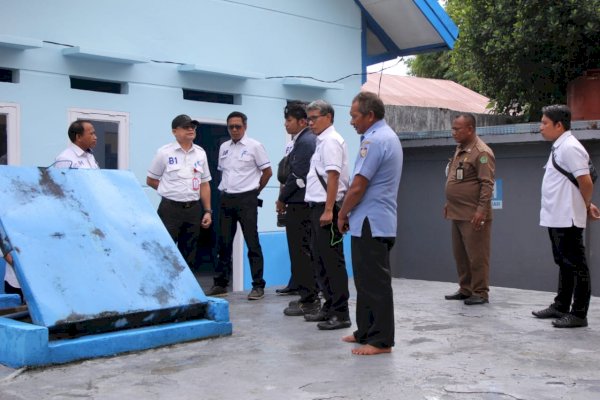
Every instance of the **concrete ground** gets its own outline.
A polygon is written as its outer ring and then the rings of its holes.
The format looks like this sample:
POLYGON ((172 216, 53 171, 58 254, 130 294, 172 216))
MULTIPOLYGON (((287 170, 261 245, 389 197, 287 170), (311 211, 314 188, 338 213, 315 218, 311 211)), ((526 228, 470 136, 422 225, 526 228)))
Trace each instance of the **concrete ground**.
MULTIPOLYGON (((394 279, 396 327, 396 346, 392 354, 373 356, 354 356, 349 352, 353 345, 340 341, 341 336, 350 333, 352 329, 324 332, 299 317, 284 317, 281 311, 293 297, 274 295, 274 288, 268 289, 265 299, 255 302, 247 301, 243 292, 229 295, 234 334, 228 337, 200 341, 119 356, 44 368, 15 370, 0 366, 0 400, 33 399, 214 399, 383 399, 466 400, 475 399, 498 400, 521 399, 600 399, 600 300, 593 298, 588 319, 591 327, 566 330, 552 328, 550 320, 539 320, 531 317, 531 310, 546 307, 553 297, 552 293, 492 287, 490 305, 466 306, 460 301, 445 301, 442 295, 454 292, 457 286, 449 283, 394 279)), ((352 313, 355 303, 354 294, 351 300, 352 313)))

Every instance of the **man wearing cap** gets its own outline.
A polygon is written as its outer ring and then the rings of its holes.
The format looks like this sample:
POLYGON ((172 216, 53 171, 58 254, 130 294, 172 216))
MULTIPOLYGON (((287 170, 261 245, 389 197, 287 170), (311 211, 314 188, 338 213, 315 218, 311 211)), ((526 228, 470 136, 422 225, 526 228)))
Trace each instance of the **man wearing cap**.
POLYGON ((195 255, 200 227, 208 228, 212 222, 212 211, 210 207, 210 199, 211 195, 209 183, 211 177, 205 151, 199 146, 193 143, 196 136, 196 129, 199 123, 186 115, 179 115, 172 120, 172 132, 176 141, 159 148, 149 168, 147 176, 147 185, 155 189, 162 198, 158 210, 158 214, 181 253, 190 268, 194 266, 195 255))
POLYGON ((54 166, 58 168, 99 169, 98 164, 91 150, 96 146, 97 139, 94 127, 91 121, 87 120, 78 120, 71 123, 68 129, 68 136, 71 142, 66 149, 57 156, 55 160, 54 166))
POLYGON ((454 118, 452 124, 452 135, 458 144, 453 157, 447 166, 446 201, 444 208, 444 217, 452 221, 452 246, 458 274, 459 290, 453 294, 444 296, 446 300, 464 300, 465 305, 481 305, 489 302, 489 265, 492 217, 491 202, 494 184, 495 160, 492 150, 477 136, 475 117, 469 113, 462 113, 454 118))
POLYGON ((233 243, 238 221, 241 225, 243 234, 248 250, 248 256, 252 277, 252 289, 248 296, 248 300, 258 300, 264 297, 265 282, 263 278, 264 261, 257 230, 257 218, 259 202, 258 195, 267 184, 272 174, 271 166, 264 146, 259 142, 249 137, 245 134, 247 127, 247 116, 241 112, 235 111, 227 116, 227 126, 231 139, 221 145, 219 151, 218 170, 222 172, 222 177, 218 188, 221 193, 219 216, 218 262, 216 268, 213 287, 207 294, 211 296, 222 296, 226 295, 232 272, 232 259, 233 243))

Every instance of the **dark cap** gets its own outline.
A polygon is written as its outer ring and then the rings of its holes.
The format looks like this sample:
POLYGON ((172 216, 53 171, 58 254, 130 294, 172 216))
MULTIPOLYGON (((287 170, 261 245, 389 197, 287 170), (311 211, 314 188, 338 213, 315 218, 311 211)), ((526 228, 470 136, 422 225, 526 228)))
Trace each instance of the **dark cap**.
POLYGON ((200 125, 198 121, 194 120, 191 119, 188 115, 182 114, 174 118, 172 122, 172 129, 175 129, 179 127, 183 127, 192 124, 197 126, 200 125))

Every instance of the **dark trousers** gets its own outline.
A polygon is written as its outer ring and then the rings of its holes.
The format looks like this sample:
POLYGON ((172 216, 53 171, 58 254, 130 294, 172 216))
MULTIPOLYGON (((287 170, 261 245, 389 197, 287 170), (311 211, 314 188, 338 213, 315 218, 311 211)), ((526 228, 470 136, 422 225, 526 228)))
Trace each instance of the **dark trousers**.
POLYGON ((475 230, 470 221, 452 220, 452 246, 457 268, 460 291, 463 294, 469 296, 474 294, 486 299, 489 299, 489 268, 491 233, 492 221, 486 221, 479 231, 475 230))
POLYGON ((16 288, 11 285, 6 281, 4 281, 4 293, 7 294, 16 294, 20 295, 21 303, 24 304, 24 296, 21 288, 16 288))
POLYGON ((264 261, 257 230, 258 191, 254 190, 249 192, 234 194, 221 193, 221 197, 219 219, 220 229, 218 241, 218 260, 214 282, 216 286, 227 287, 231 279, 232 269, 232 254, 234 237, 237 230, 237 223, 240 223, 245 241, 248 248, 248 257, 251 271, 253 288, 265 288, 265 282, 263 278, 264 261))
POLYGON ((315 302, 318 292, 315 277, 315 272, 311 250, 311 230, 310 209, 307 203, 291 203, 287 205, 286 220, 286 233, 291 266, 291 276, 289 286, 290 288, 293 282, 296 286, 300 295, 300 302, 315 302))
POLYGON ((336 316, 343 319, 349 319, 348 300, 349 296, 348 281, 342 242, 331 246, 331 225, 320 227, 320 218, 324 210, 324 204, 318 204, 311 208, 311 248, 314 259, 317 279, 321 282, 325 301, 323 309, 331 317, 336 316))
POLYGON ((558 291, 553 303, 552 307, 562 312, 568 312, 580 318, 586 318, 589 306, 591 295, 591 283, 590 274, 585 255, 585 248, 583 242, 583 229, 574 226, 569 228, 548 228, 555 263, 559 266, 559 274, 558 291))
POLYGON ((170 235, 173 240, 177 243, 177 247, 190 268, 194 268, 197 244, 202 218, 202 208, 199 201, 192 204, 174 202, 163 198, 160 203, 158 209, 158 214, 170 235))
POLYGON ((353 333, 358 343, 367 344, 381 348, 386 348, 394 346, 395 329, 394 324, 393 292, 391 282, 390 251, 396 239, 392 237, 373 237, 368 219, 365 219, 362 228, 361 237, 351 236, 353 270, 354 274, 354 280, 357 292, 356 320, 358 329, 353 333))

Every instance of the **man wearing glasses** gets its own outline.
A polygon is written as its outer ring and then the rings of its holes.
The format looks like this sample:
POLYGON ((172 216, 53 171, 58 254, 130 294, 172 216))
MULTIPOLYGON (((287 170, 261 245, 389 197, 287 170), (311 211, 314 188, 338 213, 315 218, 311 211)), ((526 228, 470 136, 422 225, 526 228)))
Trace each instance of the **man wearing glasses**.
POLYGON ((307 177, 305 199, 311 209, 311 244, 315 265, 317 278, 323 282, 323 295, 326 301, 318 312, 304 315, 304 320, 318 322, 317 327, 322 330, 329 330, 347 328, 351 326, 348 307, 349 292, 348 287, 348 278, 343 251, 343 244, 337 228, 337 218, 338 208, 336 203, 342 200, 348 188, 349 177, 347 144, 333 126, 334 110, 330 104, 322 100, 316 100, 307 105, 307 117, 309 126, 317 137, 316 149, 312 157, 309 171, 307 177))
POLYGON ((248 296, 248 300, 258 300, 264 297, 265 282, 263 278, 264 262, 257 230, 257 208, 262 201, 258 199, 258 195, 267 184, 272 174, 271 166, 264 146, 259 142, 245 135, 247 124, 247 116, 240 112, 231 112, 227 118, 227 126, 231 139, 221 145, 219 151, 218 170, 222 172, 222 177, 219 186, 221 197, 219 217, 218 260, 214 285, 207 294, 211 296, 222 296, 226 295, 232 272, 232 257, 233 243, 238 221, 241 225, 243 234, 248 250, 248 256, 252 277, 252 289, 248 296))
POLYGON ((176 141, 159 148, 149 168, 147 175, 147 185, 155 189, 162 198, 158 210, 158 214, 178 248, 190 268, 194 267, 195 255, 200 227, 207 229, 212 222, 212 211, 210 207, 211 193, 209 183, 211 177, 205 151, 193 142, 196 136, 196 129, 199 123, 183 113, 172 120, 172 132, 176 141))

